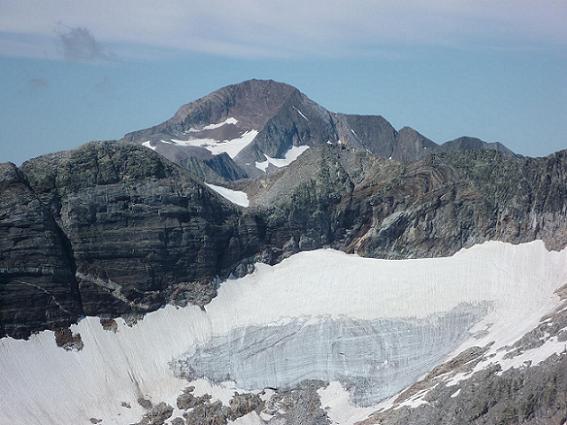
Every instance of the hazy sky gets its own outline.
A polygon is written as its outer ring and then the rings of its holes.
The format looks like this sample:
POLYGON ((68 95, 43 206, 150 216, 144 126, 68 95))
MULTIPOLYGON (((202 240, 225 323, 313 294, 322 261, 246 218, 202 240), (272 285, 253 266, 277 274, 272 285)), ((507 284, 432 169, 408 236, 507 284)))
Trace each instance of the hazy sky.
POLYGON ((341 112, 384 115, 397 128, 409 125, 439 143, 465 134, 500 142, 525 155, 544 155, 567 147, 567 2, 562 0, 438 0, 374 1, 314 0, 308 1, 223 0, 191 1, 105 0, 0 0, 0 161, 19 162, 40 154, 75 147, 89 140, 119 138, 126 132, 156 124, 171 116, 179 106, 224 85, 252 78, 269 78, 290 83, 327 108, 341 112))

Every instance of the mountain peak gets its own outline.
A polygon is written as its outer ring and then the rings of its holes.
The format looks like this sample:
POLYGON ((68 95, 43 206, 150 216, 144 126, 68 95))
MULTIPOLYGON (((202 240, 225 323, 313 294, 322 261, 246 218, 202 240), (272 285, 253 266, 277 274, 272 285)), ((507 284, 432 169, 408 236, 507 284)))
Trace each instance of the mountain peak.
POLYGON ((288 84, 272 80, 252 79, 223 87, 207 95, 180 107, 170 119, 153 127, 127 134, 123 139, 155 150, 167 158, 201 175, 207 175, 209 181, 219 181, 261 177, 289 164, 297 153, 309 148, 327 144, 347 146, 352 149, 366 151, 380 157, 405 162, 416 161, 433 152, 444 151, 490 149, 513 155, 504 145, 487 143, 475 138, 460 138, 440 146, 410 127, 404 127, 398 132, 382 115, 357 115, 332 112, 313 101, 296 88, 288 84), (211 157, 224 154, 222 161, 211 157), (223 172, 218 176, 218 170, 230 170, 230 174, 223 172))
POLYGON ((456 139, 446 142, 440 147, 443 152, 453 152, 467 150, 494 150, 499 152, 508 157, 516 156, 515 153, 499 142, 487 142, 475 137, 463 136, 456 139))

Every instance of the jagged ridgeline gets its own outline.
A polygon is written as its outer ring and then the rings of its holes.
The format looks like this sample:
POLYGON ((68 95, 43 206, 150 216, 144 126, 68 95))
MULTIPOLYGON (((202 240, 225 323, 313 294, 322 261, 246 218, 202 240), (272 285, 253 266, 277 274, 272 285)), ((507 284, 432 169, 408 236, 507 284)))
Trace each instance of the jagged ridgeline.
POLYGON ((8 376, 0 402, 0 420, 15 424, 107 423, 172 424, 385 424, 564 424, 567 419, 565 357, 567 314, 567 149, 542 158, 521 157, 502 145, 466 136, 440 145, 407 126, 397 131, 381 116, 357 116, 328 111, 291 86, 273 81, 252 80, 221 89, 181 107, 172 118, 157 126, 127 134, 122 140, 91 142, 71 151, 37 157, 22 164, 0 163, 0 376, 8 376), (55 387, 62 404, 44 398, 55 387))

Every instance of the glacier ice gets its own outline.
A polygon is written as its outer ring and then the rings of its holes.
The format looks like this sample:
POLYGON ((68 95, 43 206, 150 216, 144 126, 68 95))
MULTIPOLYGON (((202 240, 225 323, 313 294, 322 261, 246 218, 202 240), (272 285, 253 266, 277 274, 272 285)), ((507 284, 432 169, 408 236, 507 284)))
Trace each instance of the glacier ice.
POLYGON ((329 382, 338 381, 351 391, 355 403, 364 406, 372 405, 407 386, 436 365, 453 349, 468 336, 467 330, 487 311, 489 305, 467 305, 463 304, 444 314, 435 314, 420 320, 403 319, 371 320, 361 320, 346 318, 317 321, 297 320, 278 326, 256 326, 234 329, 226 335, 215 337, 189 355, 182 356, 171 364, 176 374, 190 379, 207 378, 214 382, 234 381, 239 388, 252 391, 269 387, 287 390, 307 379, 329 382))
MULTIPOLYGON (((559 297, 553 292, 567 282, 567 251, 548 251, 542 242, 514 245, 491 241, 462 251, 451 257, 398 261, 364 258, 330 250, 319 250, 299 253, 274 266, 258 264, 254 273, 222 284, 215 299, 203 311, 195 306, 180 308, 168 306, 147 315, 133 327, 117 318, 117 333, 104 330, 97 318, 87 317, 71 327, 74 333, 80 333, 84 344, 82 351, 66 351, 56 346, 53 331, 44 331, 26 340, 0 339, 0 374, 3 386, 0 401, 0 422, 13 425, 86 424, 90 417, 103 418, 105 424, 135 423, 145 413, 136 401, 141 395, 155 403, 164 401, 172 405, 188 382, 181 377, 183 361, 195 374, 210 380, 211 392, 225 395, 240 386, 291 385, 303 376, 336 381, 351 393, 352 399, 363 405, 395 393, 403 383, 470 346, 492 344, 490 350, 497 354, 499 348, 511 344, 538 325, 542 317, 559 305, 559 297), (237 384, 219 383, 223 377, 235 379, 237 384), (283 335, 289 335, 285 343, 271 344, 283 335), (421 354, 420 358, 405 354, 414 349, 421 354), (251 355, 254 362, 245 362, 245 355, 251 355), (131 404, 130 410, 121 406, 122 402, 131 404), (368 380, 360 379, 368 372, 368 380)), ((561 346, 556 342, 538 351, 538 356, 544 356, 561 346)), ((333 404, 329 397, 336 391, 322 390, 326 404, 333 404)), ((348 403, 342 395, 337 401, 337 411, 348 403)), ((534 353, 526 351, 523 360, 534 353)))

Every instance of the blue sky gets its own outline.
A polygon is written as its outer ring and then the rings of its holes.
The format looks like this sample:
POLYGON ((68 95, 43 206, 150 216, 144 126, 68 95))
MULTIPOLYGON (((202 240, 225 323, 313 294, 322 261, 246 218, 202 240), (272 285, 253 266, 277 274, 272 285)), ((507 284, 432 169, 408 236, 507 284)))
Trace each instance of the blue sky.
POLYGON ((220 1, 164 2, 158 7, 150 0, 114 2, 0 0, 0 161, 20 162, 43 153, 72 148, 90 140, 119 138, 126 132, 154 125, 170 117, 179 106, 220 87, 251 78, 268 78, 290 83, 327 108, 341 112, 384 115, 397 129, 409 125, 439 143, 465 134, 503 143, 518 153, 539 157, 567 147, 567 29, 567 5, 558 1, 429 1, 411 0, 407 2, 373 1, 336 2, 315 0, 307 6, 300 2, 220 1))

